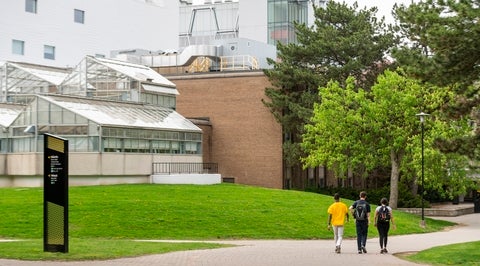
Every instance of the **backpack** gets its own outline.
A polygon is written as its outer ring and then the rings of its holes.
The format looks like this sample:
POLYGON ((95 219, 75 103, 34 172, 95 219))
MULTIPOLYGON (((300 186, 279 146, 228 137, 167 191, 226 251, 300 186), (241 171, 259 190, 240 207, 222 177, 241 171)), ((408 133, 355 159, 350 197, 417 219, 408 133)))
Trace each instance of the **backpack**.
POLYGON ((365 202, 361 203, 357 203, 354 213, 354 218, 358 221, 363 221, 367 219, 367 207, 365 202))
POLYGON ((388 223, 390 220, 391 216, 390 211, 387 207, 388 206, 383 206, 379 209, 378 214, 378 221, 380 222, 384 222, 388 223))

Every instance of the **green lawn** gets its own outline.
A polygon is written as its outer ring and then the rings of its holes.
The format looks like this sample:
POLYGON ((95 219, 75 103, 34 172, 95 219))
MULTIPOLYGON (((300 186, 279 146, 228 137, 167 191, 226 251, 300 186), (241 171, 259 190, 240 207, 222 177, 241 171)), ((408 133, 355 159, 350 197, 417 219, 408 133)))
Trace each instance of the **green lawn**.
POLYGON ((431 265, 469 265, 471 266, 476 265, 480 265, 480 259, 479 255, 480 245, 480 241, 476 241, 478 242, 473 242, 449 245, 437 247, 422 251, 415 254, 404 257, 406 259, 419 263, 427 263, 431 265))
MULTIPOLYGON (((109 258, 167 252, 174 250, 198 248, 214 248, 220 246, 213 244, 191 243, 149 243, 130 241, 137 239, 162 239, 203 240, 226 239, 331 239, 331 232, 326 230, 327 220, 327 208, 333 201, 333 197, 313 193, 285 190, 280 190, 230 184, 200 186, 190 185, 127 185, 71 187, 69 191, 69 219, 70 251, 66 254, 51 254, 43 252, 43 188, 1 188, 0 207, 3 214, 0 224, 0 238, 27 240, 29 241, 0 243, 0 257, 7 258, 34 259, 57 259, 68 260, 109 258), (115 253, 110 251, 118 249, 115 253)), ((391 231, 392 235, 430 232, 441 230, 453 223, 427 219, 427 229, 419 228, 420 216, 395 211, 397 230, 391 231)), ((346 226, 345 237, 355 237, 355 228, 353 220, 346 226)), ((376 227, 370 226, 369 238, 377 236, 376 227)), ((353 201, 343 200, 349 205, 353 201)))

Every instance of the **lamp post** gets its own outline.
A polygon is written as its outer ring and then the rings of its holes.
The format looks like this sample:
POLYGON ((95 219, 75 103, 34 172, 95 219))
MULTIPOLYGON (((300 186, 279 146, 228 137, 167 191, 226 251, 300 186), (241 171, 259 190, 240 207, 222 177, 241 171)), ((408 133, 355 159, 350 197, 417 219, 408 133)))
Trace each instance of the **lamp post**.
POLYGON ((422 188, 421 193, 421 219, 420 226, 425 229, 424 209, 424 126, 425 118, 430 115, 423 112, 420 113, 415 115, 419 117, 421 126, 421 184, 422 188))

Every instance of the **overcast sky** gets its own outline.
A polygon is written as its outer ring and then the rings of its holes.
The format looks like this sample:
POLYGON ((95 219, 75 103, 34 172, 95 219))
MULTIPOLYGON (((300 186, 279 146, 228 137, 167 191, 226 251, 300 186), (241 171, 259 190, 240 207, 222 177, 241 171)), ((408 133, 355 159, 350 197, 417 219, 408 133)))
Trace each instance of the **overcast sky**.
MULTIPOLYGON (((377 6, 378 10, 377 15, 380 17, 384 16, 386 20, 386 23, 393 23, 393 17, 391 14, 393 7, 395 3, 401 4, 408 5, 413 1, 411 0, 333 0, 339 2, 345 2, 351 6, 354 2, 358 3, 359 8, 377 6)), ((193 0, 193 4, 200 4, 204 2, 204 0, 193 0)), ((238 1, 243 1, 241 0, 235 0, 238 1)), ((415 0, 413 2, 417 1, 419 0, 415 0)), ((256 0, 254 1, 260 1, 256 0)))
MULTIPOLYGON (((412 1, 413 0, 336 0, 334 1, 340 2, 344 2, 350 5, 353 5, 354 1, 358 3, 359 8, 368 7, 372 7, 376 6, 378 9, 377 15, 380 17, 384 16, 386 20, 386 23, 393 23, 393 16, 391 15, 393 7, 395 3, 402 4, 406 5, 407 7, 412 1)), ((415 2, 418 0, 413 1, 415 2)))

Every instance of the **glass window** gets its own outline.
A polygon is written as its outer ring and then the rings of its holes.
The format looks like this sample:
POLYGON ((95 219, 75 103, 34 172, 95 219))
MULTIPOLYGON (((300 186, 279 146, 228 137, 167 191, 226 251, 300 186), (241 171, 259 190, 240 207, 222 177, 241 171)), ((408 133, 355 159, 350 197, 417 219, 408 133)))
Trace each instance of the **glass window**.
POLYGON ((185 150, 187 154, 195 154, 197 153, 197 149, 198 149, 197 143, 193 142, 186 142, 185 145, 185 150))
POLYGON ((85 137, 69 137, 69 151, 82 152, 88 152, 89 150, 89 139, 85 137))
POLYGON ((270 0, 268 2, 268 44, 276 44, 277 42, 286 43, 296 43, 296 38, 294 24, 295 21, 301 24, 307 23, 307 13, 308 7, 306 1, 302 1, 270 0))
POLYGON ((152 153, 170 153, 170 145, 168 141, 152 141, 152 153))
POLYGON ((26 0, 25 3, 25 11, 28 12, 33 13, 37 13, 37 0, 26 0))
POLYGON ((74 9, 74 22, 84 24, 85 14, 86 13, 82 10, 76 9, 74 9))
POLYGON ((126 129, 126 137, 133 138, 138 138, 138 135, 139 131, 135 129, 126 129))
POLYGON ((139 148, 138 152, 145 153, 149 153, 150 151, 150 142, 147 140, 139 140, 138 147, 139 148))
POLYGON ((44 45, 44 58, 46 59, 50 59, 54 60, 55 58, 55 47, 53 46, 48 45, 44 45))
POLYGON ((179 154, 180 152, 180 143, 176 141, 172 141, 171 144, 171 153, 175 154, 179 154))
POLYGON ((24 55, 24 41, 18 40, 12 40, 12 52, 13 54, 24 55))
POLYGON ((65 110, 63 110, 62 115, 63 115, 63 119, 62 122, 66 124, 75 124, 75 114, 69 111, 65 110))
POLYGON ((62 108, 56 105, 52 104, 50 106, 49 118, 49 123, 56 124, 61 124, 62 122, 62 108))
POLYGON ((104 138, 103 141, 104 151, 107 152, 121 152, 122 150, 122 141, 121 139, 113 138, 104 138))
POLYGON ((99 138, 97 137, 89 137, 89 151, 99 151, 99 138))

